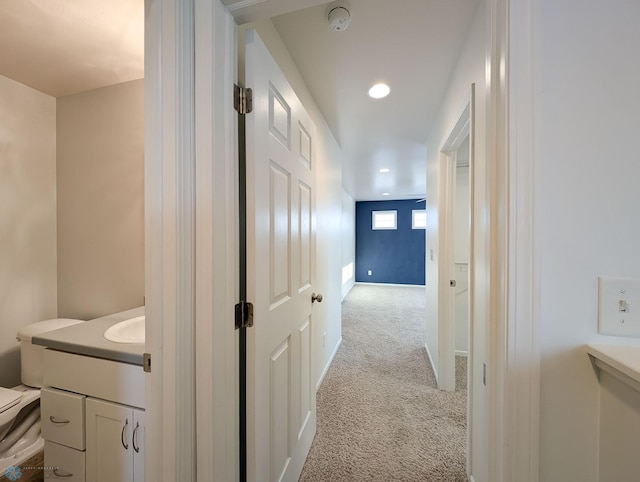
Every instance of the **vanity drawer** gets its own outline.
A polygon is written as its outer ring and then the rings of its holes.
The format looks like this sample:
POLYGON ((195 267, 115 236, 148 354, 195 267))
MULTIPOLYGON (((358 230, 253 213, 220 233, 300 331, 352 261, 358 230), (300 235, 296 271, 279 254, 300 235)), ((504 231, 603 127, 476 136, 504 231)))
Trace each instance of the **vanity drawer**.
POLYGON ((44 453, 44 481, 52 481, 85 482, 85 452, 51 442, 45 440, 44 453))
POLYGON ((80 450, 85 450, 85 396, 48 387, 41 390, 41 422, 43 438, 50 441, 80 450))

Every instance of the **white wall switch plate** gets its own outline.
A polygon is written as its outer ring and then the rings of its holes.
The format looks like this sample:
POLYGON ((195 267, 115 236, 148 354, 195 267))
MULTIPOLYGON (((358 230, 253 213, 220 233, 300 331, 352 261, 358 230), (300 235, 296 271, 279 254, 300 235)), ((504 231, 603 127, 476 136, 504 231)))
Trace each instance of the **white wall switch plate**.
POLYGON ((622 278, 603 276, 598 278, 598 333, 605 335, 609 335, 633 337, 640 337, 640 278, 622 278))

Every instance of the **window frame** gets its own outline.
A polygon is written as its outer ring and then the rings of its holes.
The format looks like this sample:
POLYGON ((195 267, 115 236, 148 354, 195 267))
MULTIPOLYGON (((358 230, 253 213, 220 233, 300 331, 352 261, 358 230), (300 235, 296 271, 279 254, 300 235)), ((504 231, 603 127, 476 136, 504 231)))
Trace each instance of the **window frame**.
POLYGON ((427 224, 426 221, 426 209, 414 209, 416 210, 412 210, 412 229, 426 229, 427 224), (424 225, 418 226, 416 223, 416 213, 424 213, 424 225))
POLYGON ((372 210, 371 229, 374 230, 398 230, 397 223, 397 210, 372 210), (393 216, 393 226, 376 226, 376 215, 390 215, 391 213, 393 216))

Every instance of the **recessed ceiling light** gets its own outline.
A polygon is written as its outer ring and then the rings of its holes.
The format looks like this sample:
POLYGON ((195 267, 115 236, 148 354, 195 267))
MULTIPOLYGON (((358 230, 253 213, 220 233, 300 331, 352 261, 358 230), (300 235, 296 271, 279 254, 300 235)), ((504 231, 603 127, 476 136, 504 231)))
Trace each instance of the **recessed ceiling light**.
POLYGON ((390 169, 388 168, 380 168, 379 171, 381 173, 385 173, 390 172, 390 169))
POLYGON ((377 99, 383 98, 387 96, 390 92, 390 88, 387 84, 380 83, 371 87, 368 92, 370 97, 377 99))
POLYGON ((391 194, 387 192, 385 192, 381 194, 384 196, 388 196, 391 194))

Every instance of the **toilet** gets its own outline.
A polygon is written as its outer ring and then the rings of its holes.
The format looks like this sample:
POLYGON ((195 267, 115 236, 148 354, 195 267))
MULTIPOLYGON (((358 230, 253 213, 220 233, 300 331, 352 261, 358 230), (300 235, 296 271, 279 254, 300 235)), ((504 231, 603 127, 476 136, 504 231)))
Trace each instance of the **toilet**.
POLYGON ((40 390, 43 385, 43 357, 44 347, 31 344, 32 338, 44 333, 83 322, 83 320, 69 319, 52 319, 34 323, 26 326, 18 332, 17 339, 20 343, 21 363, 21 385, 11 388, 0 387, 0 476, 4 475, 9 467, 18 466, 41 451, 45 445, 40 433, 40 390))

